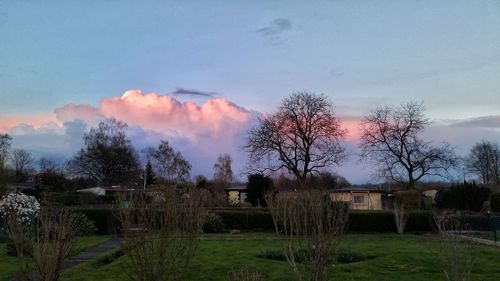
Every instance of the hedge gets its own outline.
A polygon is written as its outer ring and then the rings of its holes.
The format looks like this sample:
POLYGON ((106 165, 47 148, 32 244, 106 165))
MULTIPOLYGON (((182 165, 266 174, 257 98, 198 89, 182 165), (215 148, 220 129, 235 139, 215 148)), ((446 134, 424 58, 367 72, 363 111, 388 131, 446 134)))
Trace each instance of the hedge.
POLYGON ((224 223, 226 228, 230 229, 251 230, 274 230, 274 226, 273 222, 272 217, 269 212, 259 211, 216 211, 215 214, 219 215, 222 219, 224 223))
POLYGON ((386 211, 352 211, 350 214, 348 223, 347 230, 351 232, 396 232, 396 227, 394 217, 392 212, 386 211))
POLYGON ((489 188, 485 187, 478 186, 474 183, 463 183, 463 184, 451 186, 450 188, 441 190, 437 192, 435 200, 437 208, 444 209, 470 210, 475 211, 479 211, 482 209, 484 202, 488 200, 491 191, 489 188))
MULTIPOLYGON (((262 210, 245 210, 241 211, 237 210, 212 210, 208 212, 217 214, 221 217, 226 229, 237 229, 245 231, 251 231, 255 230, 266 231, 274 231, 274 226, 273 221, 269 212, 262 210)), ((351 211, 347 227, 347 232, 388 232, 392 233, 396 232, 395 220, 392 211, 351 211)), ((115 234, 119 228, 119 222, 116 215, 116 210, 110 209, 73 209, 73 211, 83 213, 94 222, 98 234, 115 234)), ((434 231, 432 211, 410 211, 406 229, 407 232, 425 232, 434 231)), ((478 214, 467 214, 462 216, 462 225, 469 230, 490 230, 489 217, 478 214)))
POLYGON ((490 207, 493 212, 500 212, 500 193, 495 193, 491 195, 490 200, 490 207))

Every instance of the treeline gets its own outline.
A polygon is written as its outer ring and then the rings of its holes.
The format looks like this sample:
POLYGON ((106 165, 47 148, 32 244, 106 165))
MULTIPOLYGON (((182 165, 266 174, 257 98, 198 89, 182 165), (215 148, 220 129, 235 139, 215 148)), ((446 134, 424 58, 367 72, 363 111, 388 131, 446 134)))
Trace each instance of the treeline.
MULTIPOLYGON (((71 160, 62 165, 50 159, 38 159, 38 170, 35 159, 26 149, 11 149, 12 138, 7 134, 0 134, 0 187, 8 183, 25 181, 36 170, 43 175, 42 185, 51 186, 55 190, 67 190, 61 178, 78 179, 106 186, 148 187, 155 184, 168 185, 196 184, 191 181, 191 165, 180 152, 176 151, 167 140, 161 140, 156 147, 150 147, 137 151, 126 136, 127 124, 112 118, 103 121, 83 135, 84 145, 71 160)), ((425 108, 422 103, 410 102, 395 106, 378 106, 363 117, 360 123, 361 134, 359 147, 361 160, 376 168, 380 178, 412 190, 425 179, 443 178, 450 180, 452 174, 469 173, 485 185, 498 186, 500 182, 500 147, 497 142, 481 141, 474 145, 466 156, 458 158, 453 147, 445 143, 438 145, 422 138, 423 131, 432 123, 424 114, 425 108)), ((244 149, 249 155, 249 169, 252 173, 276 176, 280 174, 292 177, 291 181, 300 188, 324 183, 313 183, 313 179, 330 172, 352 155, 344 143, 348 131, 335 113, 334 105, 326 96, 307 92, 298 92, 284 99, 275 112, 262 116, 248 132, 244 149)), ((232 182, 234 178, 231 166, 232 160, 229 154, 221 154, 215 163, 213 181, 232 182)), ((78 184, 70 183, 74 188, 78 184)))

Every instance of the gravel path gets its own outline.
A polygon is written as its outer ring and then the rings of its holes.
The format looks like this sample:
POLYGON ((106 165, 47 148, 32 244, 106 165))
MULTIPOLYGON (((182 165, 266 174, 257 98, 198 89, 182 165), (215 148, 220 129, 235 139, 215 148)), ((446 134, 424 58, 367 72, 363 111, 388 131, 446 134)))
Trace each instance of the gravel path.
POLYGON ((123 238, 115 238, 97 246, 86 250, 79 253, 79 254, 68 259, 63 263, 63 268, 66 269, 93 258, 101 254, 114 249, 120 246, 123 242, 123 238))

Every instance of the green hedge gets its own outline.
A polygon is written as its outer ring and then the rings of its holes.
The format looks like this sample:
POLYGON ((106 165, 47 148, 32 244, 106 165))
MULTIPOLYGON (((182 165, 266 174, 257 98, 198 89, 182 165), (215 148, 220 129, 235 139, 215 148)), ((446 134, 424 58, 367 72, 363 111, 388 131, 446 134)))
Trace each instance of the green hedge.
MULTIPOLYGON (((245 210, 241 211, 235 210, 212 210, 208 212, 217 214, 221 217, 226 229, 237 229, 247 231, 253 231, 257 230, 274 231, 274 225, 270 213, 262 210, 245 210)), ((395 220, 392 211, 352 211, 350 214, 347 229, 348 232, 396 232, 395 220)), ((76 212, 79 212, 84 214, 93 221, 99 234, 115 234, 119 228, 119 222, 115 214, 116 210, 110 209, 72 209, 76 212)), ((425 232, 434 231, 432 211, 410 211, 406 228, 406 232, 425 232)), ((477 214, 462 215, 462 224, 466 229, 475 230, 489 230, 489 217, 477 214)))
POLYGON ((394 218, 392 212, 384 211, 352 211, 350 214, 348 224, 348 231, 353 232, 396 232, 396 228, 394 218))
POLYGON ((273 222, 272 217, 269 212, 259 211, 217 211, 213 213, 215 213, 221 217, 224 223, 225 227, 229 229, 252 230, 274 230, 274 226, 273 222))

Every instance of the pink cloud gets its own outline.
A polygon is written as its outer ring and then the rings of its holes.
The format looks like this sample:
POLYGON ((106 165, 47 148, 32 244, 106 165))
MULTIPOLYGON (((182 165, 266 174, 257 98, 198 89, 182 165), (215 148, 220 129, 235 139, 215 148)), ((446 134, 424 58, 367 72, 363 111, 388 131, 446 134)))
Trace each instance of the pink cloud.
POLYGON ((224 99, 210 99, 202 105, 198 105, 192 102, 186 102, 182 103, 170 96, 161 96, 154 93, 145 94, 139 90, 131 90, 124 93, 120 98, 116 97, 102 100, 99 107, 99 111, 106 116, 112 116, 131 125, 136 125, 149 130, 185 137, 194 142, 199 142, 200 138, 209 139, 225 142, 230 140, 251 120, 251 114, 245 110, 224 99))
POLYGON ((70 103, 60 108, 56 108, 54 111, 57 119, 61 122, 71 121, 76 119, 83 120, 87 122, 92 123, 97 119, 103 116, 99 113, 99 109, 93 106, 86 104, 74 104, 70 103))
POLYGON ((125 122, 131 126, 138 126, 144 129, 154 131, 167 136, 186 138, 192 143, 198 145, 203 144, 209 149, 234 145, 234 140, 237 135, 243 134, 252 118, 251 113, 225 99, 220 98, 210 99, 203 104, 199 105, 193 102, 180 102, 171 96, 162 96, 155 93, 144 93, 140 90, 128 90, 120 97, 113 97, 102 100, 98 107, 84 104, 77 105, 69 104, 55 110, 56 118, 61 122, 82 119, 90 125, 94 125, 99 120, 104 117, 112 117, 125 122))
POLYGON ((43 114, 45 115, 27 116, 3 116, 5 117, 0 116, 0 132, 7 133, 13 128, 21 124, 28 124, 34 128, 38 128, 47 123, 52 123, 57 121, 52 114, 43 114))

